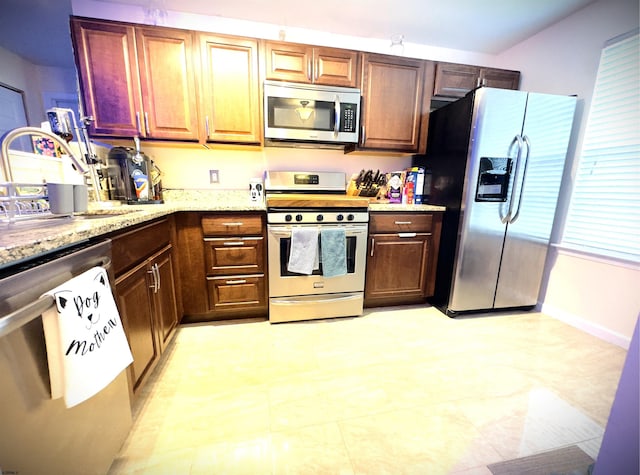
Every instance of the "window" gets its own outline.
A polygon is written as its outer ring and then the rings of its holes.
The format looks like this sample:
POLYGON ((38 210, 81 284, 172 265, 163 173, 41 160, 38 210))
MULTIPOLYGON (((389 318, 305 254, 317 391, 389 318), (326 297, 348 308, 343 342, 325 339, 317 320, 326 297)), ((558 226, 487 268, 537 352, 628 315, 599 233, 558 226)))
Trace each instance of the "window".
POLYGON ((611 40, 603 49, 587 124, 582 152, 576 175, 562 243, 565 247, 575 248, 603 256, 615 257, 634 262, 640 262, 640 52, 638 29, 631 33, 611 40))

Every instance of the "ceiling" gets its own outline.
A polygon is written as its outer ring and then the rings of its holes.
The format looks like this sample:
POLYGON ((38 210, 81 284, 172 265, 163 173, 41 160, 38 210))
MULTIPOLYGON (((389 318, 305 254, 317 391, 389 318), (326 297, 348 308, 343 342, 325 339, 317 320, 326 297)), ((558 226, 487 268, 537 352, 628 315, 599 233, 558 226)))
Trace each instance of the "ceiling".
MULTIPOLYGON (((135 5, 144 8, 159 8, 170 13, 175 11, 254 21, 278 25, 285 29, 296 27, 352 36, 390 40, 393 35, 403 35, 405 42, 491 54, 499 53, 553 24, 589 4, 595 0, 320 0, 155 0, 98 0, 106 3, 135 5)), ((0 20, 0 45, 36 64, 47 66, 72 67, 73 63, 67 19, 71 13, 71 0, 2 0, 0 20)))

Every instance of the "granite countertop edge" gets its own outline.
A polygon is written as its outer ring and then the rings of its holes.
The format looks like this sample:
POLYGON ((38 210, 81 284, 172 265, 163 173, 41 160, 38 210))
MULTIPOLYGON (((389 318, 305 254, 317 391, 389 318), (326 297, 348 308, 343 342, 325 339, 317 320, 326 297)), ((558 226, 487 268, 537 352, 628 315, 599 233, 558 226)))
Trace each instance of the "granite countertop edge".
MULTIPOLYGON (((7 267, 25 260, 116 231, 181 211, 228 211, 232 212, 265 211, 267 206, 262 202, 251 202, 248 198, 245 190, 214 194, 208 193, 176 193, 173 198, 162 204, 130 205, 107 207, 100 203, 91 203, 88 216, 82 217, 59 217, 0 224, 0 268, 7 267), (97 213, 101 216, 90 216, 97 213)), ((416 212, 425 211, 444 211, 444 207, 428 205, 407 205, 383 203, 371 203, 368 208, 373 212, 412 211, 416 212)))

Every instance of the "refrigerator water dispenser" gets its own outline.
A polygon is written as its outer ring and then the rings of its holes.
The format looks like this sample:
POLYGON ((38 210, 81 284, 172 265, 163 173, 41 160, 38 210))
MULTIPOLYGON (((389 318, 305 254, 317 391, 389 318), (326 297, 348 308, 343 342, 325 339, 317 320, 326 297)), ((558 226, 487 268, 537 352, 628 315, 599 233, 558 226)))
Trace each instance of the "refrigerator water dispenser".
POLYGON ((480 160, 480 169, 475 199, 476 202, 483 202, 487 201, 498 202, 506 202, 508 193, 512 163, 512 159, 508 158, 496 158, 482 157, 480 160))

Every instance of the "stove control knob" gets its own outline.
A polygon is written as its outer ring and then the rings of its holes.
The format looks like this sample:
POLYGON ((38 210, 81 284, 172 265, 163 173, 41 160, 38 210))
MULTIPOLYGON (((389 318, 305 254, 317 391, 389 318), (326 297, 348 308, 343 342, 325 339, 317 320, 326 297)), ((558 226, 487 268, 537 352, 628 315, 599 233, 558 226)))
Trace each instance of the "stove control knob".
POLYGON ((316 218, 317 221, 319 222, 323 221, 324 218, 322 214, 318 214, 316 218))
POLYGON ((353 214, 349 214, 347 217, 348 222, 349 221, 353 221, 355 218, 353 214))
POLYGON ((336 218, 337 218, 337 221, 343 221, 344 219, 344 215, 342 214, 338 214, 336 218))
POLYGON ((285 216, 285 221, 288 222, 292 221, 292 215, 288 214, 286 215, 285 216))
POLYGON ((295 218, 297 222, 298 221, 299 222, 303 220, 303 216, 301 214, 297 214, 295 218))

